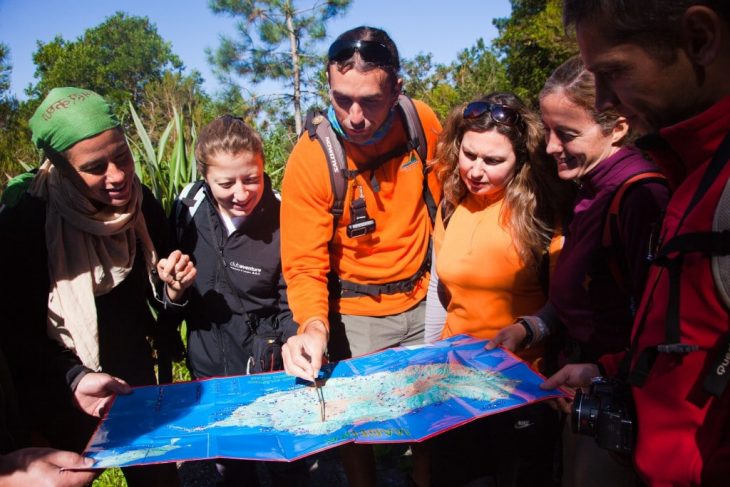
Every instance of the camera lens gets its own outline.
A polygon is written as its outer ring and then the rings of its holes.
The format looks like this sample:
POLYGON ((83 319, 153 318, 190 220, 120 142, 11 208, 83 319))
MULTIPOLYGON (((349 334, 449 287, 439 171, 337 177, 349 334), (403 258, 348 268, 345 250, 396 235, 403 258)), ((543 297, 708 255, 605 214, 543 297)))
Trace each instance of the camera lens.
POLYGON ((573 432, 592 436, 596 436, 596 426, 601 404, 598 397, 583 393, 579 389, 576 393, 573 405, 571 417, 571 426, 573 432))

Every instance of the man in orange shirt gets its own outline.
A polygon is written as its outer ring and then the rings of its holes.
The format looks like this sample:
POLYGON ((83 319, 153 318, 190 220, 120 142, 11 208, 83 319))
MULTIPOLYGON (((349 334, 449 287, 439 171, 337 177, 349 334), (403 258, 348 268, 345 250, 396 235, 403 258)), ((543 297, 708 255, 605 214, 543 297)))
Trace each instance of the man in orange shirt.
MULTIPOLYGON (((317 377, 328 343, 330 360, 339 360, 395 346, 422 343, 432 224, 423 196, 425 176, 432 194, 438 199, 440 188, 434 175, 425 171, 426 163, 410 143, 406 118, 398 106, 402 83, 399 77, 400 62, 396 46, 385 31, 367 27, 359 27, 341 34, 329 49, 327 70, 331 104, 325 115, 344 149, 348 171, 332 175, 347 178, 343 215, 333 220, 331 209, 335 198, 328 168, 329 158, 318 141, 306 136, 300 138, 288 161, 282 188, 281 224, 283 273, 287 282, 289 303, 300 331, 284 345, 283 356, 286 372, 310 381, 317 377)), ((345 449, 343 457, 350 485, 375 485, 375 468, 371 449, 367 448, 368 456, 361 455, 364 449, 352 446, 345 449), (358 455, 347 454, 359 449, 358 455)), ((425 135, 428 160, 433 157, 440 124, 432 110, 421 102, 414 102, 425 135)))

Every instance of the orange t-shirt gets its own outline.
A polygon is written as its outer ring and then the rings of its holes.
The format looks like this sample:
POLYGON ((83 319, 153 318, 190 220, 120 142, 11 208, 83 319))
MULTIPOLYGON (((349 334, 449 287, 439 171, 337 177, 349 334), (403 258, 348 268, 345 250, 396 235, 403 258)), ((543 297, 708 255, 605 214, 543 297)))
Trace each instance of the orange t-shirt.
MULTIPOLYGON (((382 284, 408 278, 417 272, 427 254, 432 227, 422 195, 423 166, 415 150, 390 160, 374 171, 381 190, 373 192, 369 171, 355 178, 354 184, 362 187, 368 214, 376 223, 375 232, 358 238, 347 238, 346 228, 350 221, 349 206, 353 196, 353 180, 349 184, 344 203, 345 209, 332 240, 333 218, 330 211, 334 198, 325 156, 318 141, 305 135, 300 138, 288 160, 282 185, 281 232, 283 273, 287 283, 289 304, 301 329, 316 318, 328 324, 327 316, 330 309, 339 313, 367 316, 382 316, 399 313, 412 307, 425 297, 428 280, 427 273, 412 292, 373 297, 365 296, 334 299, 330 304, 327 287, 327 275, 332 267, 342 279, 363 284, 382 284)), ((390 131, 380 142, 364 147, 344 142, 348 166, 352 169, 403 144, 408 137, 400 118, 396 118, 390 131)), ((435 113, 423 103, 415 101, 427 141, 429 161, 433 156, 441 127, 435 113)), ((437 201, 441 193, 439 184, 432 171, 429 175, 429 185, 437 201)))
MULTIPOLYGON (((518 316, 532 315, 544 305, 546 300, 536 269, 525 268, 513 243, 512 234, 501 223, 504 198, 487 206, 477 199, 468 194, 461 204, 457 206, 445 230, 439 213, 434 234, 436 267, 440 282, 450 293, 446 322, 442 334, 442 338, 464 333, 481 338, 491 339, 503 328, 513 323, 518 316)), ((550 261, 553 268, 562 242, 562 237, 556 237, 551 244, 550 261)))

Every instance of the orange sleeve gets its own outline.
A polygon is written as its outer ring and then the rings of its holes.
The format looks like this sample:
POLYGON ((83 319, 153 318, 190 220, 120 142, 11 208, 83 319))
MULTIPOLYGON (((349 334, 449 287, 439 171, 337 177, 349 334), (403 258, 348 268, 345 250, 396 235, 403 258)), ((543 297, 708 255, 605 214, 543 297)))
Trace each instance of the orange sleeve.
POLYGON ((328 302, 327 275, 330 269, 328 244, 333 233, 333 219, 329 210, 334 200, 323 152, 317 141, 303 136, 295 146, 287 163, 282 184, 281 225, 282 269, 287 285, 288 298, 295 322, 300 323, 300 332, 313 320, 322 320, 328 327, 328 302))
POLYGON ((434 255, 437 256, 440 251, 444 236, 445 232, 445 229, 442 217, 442 210, 440 205, 437 210, 434 225, 433 239, 434 251, 434 255))

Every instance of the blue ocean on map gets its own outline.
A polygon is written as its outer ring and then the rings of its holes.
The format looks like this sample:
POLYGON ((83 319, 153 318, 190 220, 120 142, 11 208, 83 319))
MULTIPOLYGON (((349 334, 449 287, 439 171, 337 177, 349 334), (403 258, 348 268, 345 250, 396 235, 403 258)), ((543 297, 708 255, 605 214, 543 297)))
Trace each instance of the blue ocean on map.
POLYGON ((291 461, 349 442, 376 443, 420 441, 485 416, 564 394, 560 390, 544 391, 538 387, 545 380, 515 356, 500 349, 484 350, 486 341, 462 335, 431 344, 396 348, 323 366, 321 388, 281 372, 247 376, 239 376, 134 388, 131 394, 117 397, 111 409, 90 441, 84 454, 96 461, 94 468, 102 468, 215 458, 291 461))

